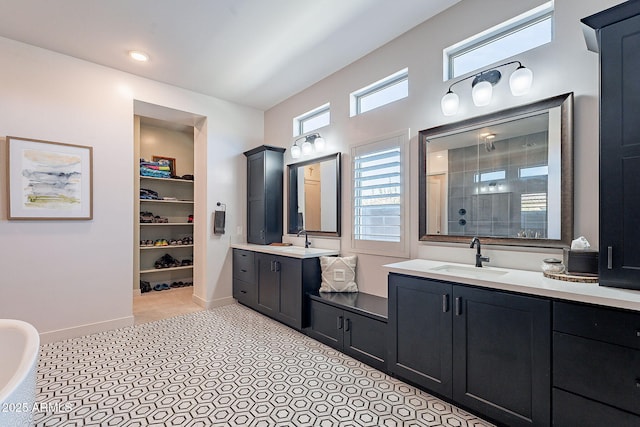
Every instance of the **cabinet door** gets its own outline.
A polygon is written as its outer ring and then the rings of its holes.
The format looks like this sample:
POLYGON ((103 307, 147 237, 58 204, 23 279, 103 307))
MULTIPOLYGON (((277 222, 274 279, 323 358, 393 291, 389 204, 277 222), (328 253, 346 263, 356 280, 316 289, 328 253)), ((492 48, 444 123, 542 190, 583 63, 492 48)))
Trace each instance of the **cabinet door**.
POLYGON ((257 273, 257 293, 256 308, 263 313, 267 315, 275 318, 278 312, 279 290, 278 275, 276 271, 276 257, 267 254, 255 253, 257 273))
POLYGON ((640 109, 640 85, 637 72, 640 68, 640 31, 640 16, 636 16, 605 27, 601 31, 601 54, 600 153, 600 245, 599 268, 601 285, 640 289, 640 252, 637 248, 637 244, 640 239, 640 229, 637 223, 638 212, 640 212, 640 199, 637 188, 640 181, 640 121, 637 116, 640 109))
POLYGON ((454 285, 453 348, 453 400, 510 426, 544 426, 550 424, 550 393, 551 389, 550 374, 550 331, 551 325, 550 304, 548 300, 454 285))
POLYGON ((265 196, 265 153, 261 152, 247 157, 247 243, 265 244, 265 196))
POLYGON ((298 329, 301 329, 302 303, 303 294, 302 291, 302 260, 294 258, 278 256, 275 260, 275 267, 278 278, 278 285, 279 289, 278 300, 278 318, 280 321, 298 329))
POLYGON ((386 323, 355 313, 344 311, 344 325, 343 329, 344 333, 343 348, 344 353, 364 362, 373 367, 382 370, 386 370, 386 323))
POLYGON ((389 274, 389 368, 394 374, 446 396, 451 396, 452 348, 452 319, 450 303, 451 285, 436 281, 391 274, 389 274))
POLYGON ((310 301, 310 325, 308 331, 309 336, 342 351, 343 343, 343 336, 344 318, 342 310, 327 304, 313 300, 310 301))

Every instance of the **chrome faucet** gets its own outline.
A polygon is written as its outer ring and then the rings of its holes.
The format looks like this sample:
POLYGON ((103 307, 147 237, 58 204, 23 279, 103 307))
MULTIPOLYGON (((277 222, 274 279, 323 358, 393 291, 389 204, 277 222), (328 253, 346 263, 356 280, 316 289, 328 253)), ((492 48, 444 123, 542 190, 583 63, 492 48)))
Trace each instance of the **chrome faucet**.
POLYGON ((306 230, 302 229, 297 234, 298 237, 302 234, 304 233, 305 237, 305 248, 310 248, 311 244, 311 243, 308 238, 308 234, 306 230))
POLYGON ((481 251, 481 245, 480 241, 478 237, 474 237, 471 242, 470 244, 470 248, 474 248, 474 245, 477 248, 476 257, 475 267, 483 267, 482 262, 490 262, 490 258, 485 256, 482 256, 481 251))

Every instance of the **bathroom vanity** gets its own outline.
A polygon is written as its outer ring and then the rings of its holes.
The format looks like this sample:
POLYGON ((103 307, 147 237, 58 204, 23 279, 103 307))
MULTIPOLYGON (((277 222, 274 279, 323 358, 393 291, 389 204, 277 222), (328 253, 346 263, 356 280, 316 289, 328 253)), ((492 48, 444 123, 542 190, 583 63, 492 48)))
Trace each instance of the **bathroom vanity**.
POLYGON ((321 274, 319 262, 319 256, 337 255, 340 251, 292 246, 277 246, 246 244, 233 244, 233 296, 240 303, 296 329, 301 330, 307 326, 308 312, 306 295, 319 290, 321 274))
POLYGON ((603 287, 593 284, 564 282, 543 277, 543 273, 490 267, 477 268, 467 265, 416 259, 387 265, 389 273, 389 372, 496 421, 511 426, 563 426, 640 425, 640 292, 603 287))

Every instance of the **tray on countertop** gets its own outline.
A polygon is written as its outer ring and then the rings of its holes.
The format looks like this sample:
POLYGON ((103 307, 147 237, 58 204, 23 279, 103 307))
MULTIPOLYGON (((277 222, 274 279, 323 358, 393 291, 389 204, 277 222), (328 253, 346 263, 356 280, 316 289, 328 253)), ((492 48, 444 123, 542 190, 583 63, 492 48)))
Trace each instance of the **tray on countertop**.
POLYGON ((598 276, 588 276, 571 274, 563 273, 559 273, 543 272, 544 276, 552 279, 570 282, 581 283, 598 283, 599 279, 598 276))

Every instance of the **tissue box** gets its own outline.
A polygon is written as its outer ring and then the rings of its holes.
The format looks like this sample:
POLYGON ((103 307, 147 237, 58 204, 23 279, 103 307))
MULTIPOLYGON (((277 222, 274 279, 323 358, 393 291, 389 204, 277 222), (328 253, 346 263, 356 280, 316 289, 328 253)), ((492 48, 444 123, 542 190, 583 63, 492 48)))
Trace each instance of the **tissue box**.
POLYGON ((586 249, 584 250, 578 250, 564 249, 563 258, 563 262, 565 266, 565 270, 568 274, 585 275, 598 275, 598 251, 586 249))

